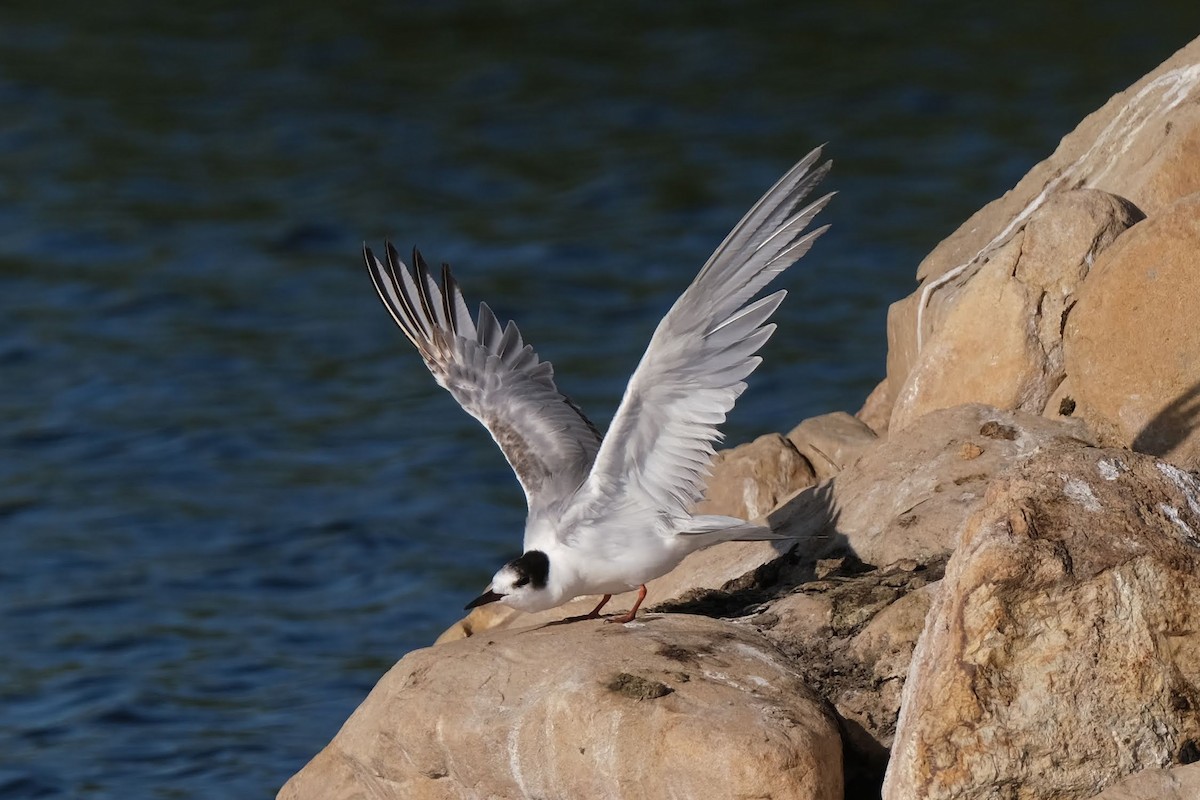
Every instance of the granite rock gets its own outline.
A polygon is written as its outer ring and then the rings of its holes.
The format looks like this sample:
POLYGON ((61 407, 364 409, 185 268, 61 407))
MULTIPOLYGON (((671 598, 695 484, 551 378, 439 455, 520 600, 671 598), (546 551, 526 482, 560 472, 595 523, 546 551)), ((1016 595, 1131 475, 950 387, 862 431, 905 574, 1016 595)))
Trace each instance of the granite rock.
MULTIPOLYGON (((1053 383, 1052 376, 1040 378, 1027 359, 1039 360, 1033 340, 1044 341, 1052 331, 1054 313, 1041 313, 1041 321, 1028 318, 1027 292, 1013 283, 1026 283, 1019 274, 1006 282, 993 262, 1018 263, 1025 244, 1036 243, 1031 226, 1053 222, 1060 198, 1078 190, 1094 190, 1118 199, 1151 219, 1200 189, 1200 39, 1196 39, 1080 123, 1047 159, 1033 167, 1013 189, 975 213, 926 257, 917 270, 918 290, 888 310, 887 396, 895 400, 890 425, 913 420, 934 406, 920 398, 925 389, 912 373, 919 367, 939 390, 951 390, 942 404, 976 401, 1029 410, 1053 383), (962 336, 971 339, 966 312, 972 308, 993 314, 994 343, 977 332, 975 336, 1003 379, 993 386, 975 380, 987 364, 964 363, 966 339, 961 344, 947 338, 935 353, 925 354, 948 317, 957 316, 951 323, 968 327, 962 336), (955 316, 956 296, 978 279, 980 286, 955 316), (963 366, 963 391, 953 394, 956 365, 963 366), (968 381, 981 394, 964 395, 968 381), (996 303, 994 310, 986 306, 989 295, 996 303)), ((1069 273, 1070 252, 1044 261, 1069 273)), ((1069 229, 1051 246, 1077 247, 1069 229)), ((1098 255, 1105 242, 1097 238, 1092 258, 1098 255)))
POLYGON ((1068 395, 1074 415, 1084 418, 1104 440, 1158 456, 1189 469, 1200 468, 1200 323, 1200 292, 1196 288, 1200 270, 1200 192, 1179 201, 1129 231, 1097 261, 1068 320, 1065 333, 1066 368, 1072 378, 1068 395))
POLYGON ((700 617, 669 615, 621 626, 592 621, 497 632, 410 653, 383 678, 330 744, 280 790, 279 800, 421 799, 474 797, 521 798, 771 797, 777 800, 842 800, 841 740, 835 719, 768 640, 746 627, 700 617))
POLYGON ((1157 459, 1125 451, 1064 444, 1038 454, 989 486, 984 506, 968 521, 928 614, 910 666, 883 796, 887 800, 1088 798, 1127 774, 1192 758, 1200 735, 1200 544, 1200 485, 1194 476, 1157 459))
POLYGON ((826 480, 852 464, 879 441, 878 435, 863 421, 845 412, 835 412, 806 419, 793 428, 787 435, 787 439, 812 466, 818 481, 826 480))
POLYGON ((798 538, 809 556, 850 551, 866 563, 883 566, 909 558, 921 563, 944 557, 954 549, 964 521, 980 507, 988 483, 1000 472, 1063 439, 1091 440, 1085 425, 1076 420, 1054 421, 1035 415, 971 404, 933 412, 872 448, 832 480, 801 492, 767 517, 775 531, 798 538))

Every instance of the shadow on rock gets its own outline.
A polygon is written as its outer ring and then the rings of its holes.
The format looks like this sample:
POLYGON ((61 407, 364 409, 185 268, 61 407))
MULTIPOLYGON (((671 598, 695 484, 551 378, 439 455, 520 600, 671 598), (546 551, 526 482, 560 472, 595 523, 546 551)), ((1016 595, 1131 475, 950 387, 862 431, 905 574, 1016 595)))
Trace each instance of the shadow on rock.
POLYGON ((791 538, 772 543, 780 553, 778 557, 715 589, 696 589, 651 608, 656 612, 686 613, 719 618, 735 618, 758 612, 761 606, 798 585, 817 578, 818 559, 830 553, 850 553, 846 538, 837 532, 838 511, 834 502, 834 479, 802 491, 786 504, 792 516, 801 516, 807 521, 802 530, 793 528, 791 538))
POLYGON ((1197 382, 1154 416, 1137 435, 1131 444, 1132 450, 1166 458, 1187 439, 1191 432, 1195 430, 1200 419, 1200 382, 1197 382))

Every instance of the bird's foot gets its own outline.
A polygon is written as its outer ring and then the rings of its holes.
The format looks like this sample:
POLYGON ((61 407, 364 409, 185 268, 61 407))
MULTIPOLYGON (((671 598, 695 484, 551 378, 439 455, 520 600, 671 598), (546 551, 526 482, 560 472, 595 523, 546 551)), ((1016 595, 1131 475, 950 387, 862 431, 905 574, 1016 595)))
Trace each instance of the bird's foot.
MULTIPOLYGON (((607 618, 605 622, 623 624, 631 622, 635 619, 637 612, 646 596, 647 590, 644 584, 639 587, 639 589, 637 597, 631 609, 626 615, 607 618)), ((598 605, 596 611, 600 610, 598 605)))
POLYGON ((611 598, 611 594, 605 594, 596 607, 590 612, 582 617, 580 618, 586 620, 599 618, 603 615, 600 614, 601 609, 608 603, 611 598))

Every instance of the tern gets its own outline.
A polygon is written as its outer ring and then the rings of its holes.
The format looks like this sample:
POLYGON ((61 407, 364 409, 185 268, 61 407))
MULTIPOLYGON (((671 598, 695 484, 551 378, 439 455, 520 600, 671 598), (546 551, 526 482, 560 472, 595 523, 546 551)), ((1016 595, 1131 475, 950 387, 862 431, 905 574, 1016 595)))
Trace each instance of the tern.
POLYGON ((551 363, 541 360, 510 320, 503 328, 488 305, 481 303, 474 319, 447 264, 442 265, 440 283, 414 248, 411 271, 388 242, 384 264, 364 245, 364 258, 382 302, 439 383, 488 430, 518 477, 528 504, 522 555, 501 566, 484 592, 465 606, 469 610, 495 601, 526 612, 544 611, 585 595, 603 596, 587 618, 596 618, 613 594, 638 589, 637 599, 628 613, 608 621, 632 622, 646 595, 646 582, 670 572, 691 552, 727 541, 776 539, 769 528, 739 518, 693 513, 705 489, 720 425, 746 387, 745 380, 763 360, 756 354, 776 329, 768 320, 784 299, 785 289, 754 299, 773 279, 803 256, 828 226, 805 231, 833 193, 798 208, 829 170, 819 147, 790 169, 751 209, 723 241, 657 327, 605 435, 557 388, 551 363))

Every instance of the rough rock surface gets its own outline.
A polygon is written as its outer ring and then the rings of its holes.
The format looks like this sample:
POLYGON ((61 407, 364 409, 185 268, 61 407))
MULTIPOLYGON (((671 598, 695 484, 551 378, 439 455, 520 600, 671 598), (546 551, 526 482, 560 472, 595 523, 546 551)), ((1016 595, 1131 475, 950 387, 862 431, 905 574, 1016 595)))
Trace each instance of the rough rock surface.
POLYGON ((810 460, 788 439, 778 434, 768 434, 740 446, 718 452, 713 460, 711 477, 708 482, 705 499, 698 506, 697 513, 726 515, 743 519, 755 519, 767 515, 783 498, 817 482, 810 460))
POLYGON ((852 464, 865 452, 878 442, 878 436, 867 424, 845 412, 835 412, 807 419, 801 422, 788 433, 787 439, 812 466, 818 481, 826 480, 852 464))
POLYGON ((912 661, 884 791, 885 800, 938 800, 942 798, 1088 798, 1127 774, 1194 758, 1200 733, 1200 482, 1176 467, 1129 451, 1065 445, 1038 455, 989 487, 985 506, 968 521, 931 608, 912 661))
MULTIPOLYGON (((1198 38, 1086 119, 1062 141, 1053 155, 1033 168, 1011 191, 981 209, 931 252, 917 271, 922 288, 890 309, 888 325, 888 394, 902 407, 914 403, 921 390, 909 378, 920 360, 954 360, 953 348, 936 359, 922 352, 932 339, 940 317, 948 310, 937 295, 952 294, 978 278, 1006 292, 996 296, 998 320, 992 327, 998 338, 998 363, 1004 367, 1006 383, 1003 387, 984 386, 985 396, 949 398, 947 403, 969 400, 999 402, 1003 394, 1013 395, 1014 382, 1027 385, 1031 375, 1014 364, 1015 353, 1029 346, 1029 328, 1005 329, 1018 305, 1016 287, 999 281, 1000 276, 988 274, 987 261, 1012 258, 1011 244, 1028 237, 1027 227, 1037 217, 1050 221, 1057 215, 1040 213, 1044 207, 1050 208, 1062 194, 1079 189, 1095 189, 1127 200, 1151 218, 1181 199, 1200 190, 1200 45, 1198 38), (927 293, 931 302, 918 326, 918 309, 927 293)), ((919 416, 920 410, 897 410, 904 421, 919 416)), ((925 368, 940 376, 937 364, 925 368)), ((1025 404, 1031 401, 1020 392, 1016 393, 1025 404)))
POLYGON ((1095 796, 1092 800, 1195 800, 1200 797, 1200 764, 1192 764, 1171 769, 1151 768, 1135 774, 1095 796))
POLYGON ((941 572, 942 565, 921 566, 912 561, 862 573, 859 562, 841 559, 830 574, 799 584, 793 591, 765 604, 756 614, 745 619, 778 645, 807 683, 833 706, 841 719, 845 748, 845 775, 847 798, 878 798, 888 752, 894 736, 903 685, 913 650, 941 572))
POLYGON ((945 557, 954 547, 963 523, 980 505, 987 484, 997 473, 1064 438, 1090 440, 1090 435, 1079 421, 1054 421, 1038 416, 972 404, 934 412, 874 447, 830 481, 804 491, 772 513, 768 519, 774 530, 797 537, 807 552, 817 554, 848 549, 868 564, 887 565, 907 558, 923 562, 945 557))
POLYGON ((1078 188, 1095 188, 1127 199, 1151 217, 1181 198, 1200 190, 1200 102, 1200 39, 1196 39, 1085 119, 1061 141, 1053 155, 1033 167, 1012 190, 980 209, 927 256, 918 270, 918 279, 935 278, 1005 241, 1039 207, 1057 193, 1078 188))
POLYGON ((409 653, 379 683, 330 744, 280 791, 281 800, 402 799, 480 797, 610 798, 723 797, 829 800, 842 799, 841 743, 836 722, 768 640, 746 628, 700 617, 663 616, 621 627, 594 621, 495 633, 409 653))
POLYGON ((890 418, 894 400, 891 386, 885 376, 865 400, 861 408, 855 413, 855 417, 865 423, 880 437, 886 437, 889 431, 890 418))
POLYGON ((916 643, 924 627, 924 621, 939 584, 913 581, 906 586, 911 590, 883 609, 849 641, 847 656, 852 662, 870 671, 870 681, 866 687, 852 687, 839 693, 834 699, 835 707, 844 717, 855 721, 881 745, 890 750, 901 705, 901 694, 916 643))
MULTIPOLYGON (((903 429, 928 411, 974 401, 1040 414, 1066 373, 1063 361, 1063 325, 1094 260, 1110 246, 1122 232, 1141 219, 1143 214, 1121 198, 1096 190, 1077 190, 1054 195, 1038 208, 1012 236, 934 294, 924 312, 924 340, 919 354, 912 353, 908 365, 895 367, 907 374, 898 386, 889 429, 903 429)), ((889 328, 895 336, 915 328, 923 293, 919 291, 891 308, 889 328)))
POLYGON ((1200 267, 1200 193, 1181 200, 1131 230, 1098 260, 1069 318, 1065 334, 1066 358, 1075 415, 1085 418, 1103 439, 1157 455, 1187 468, 1200 468, 1200 318, 1200 291, 1196 291, 1200 267))

